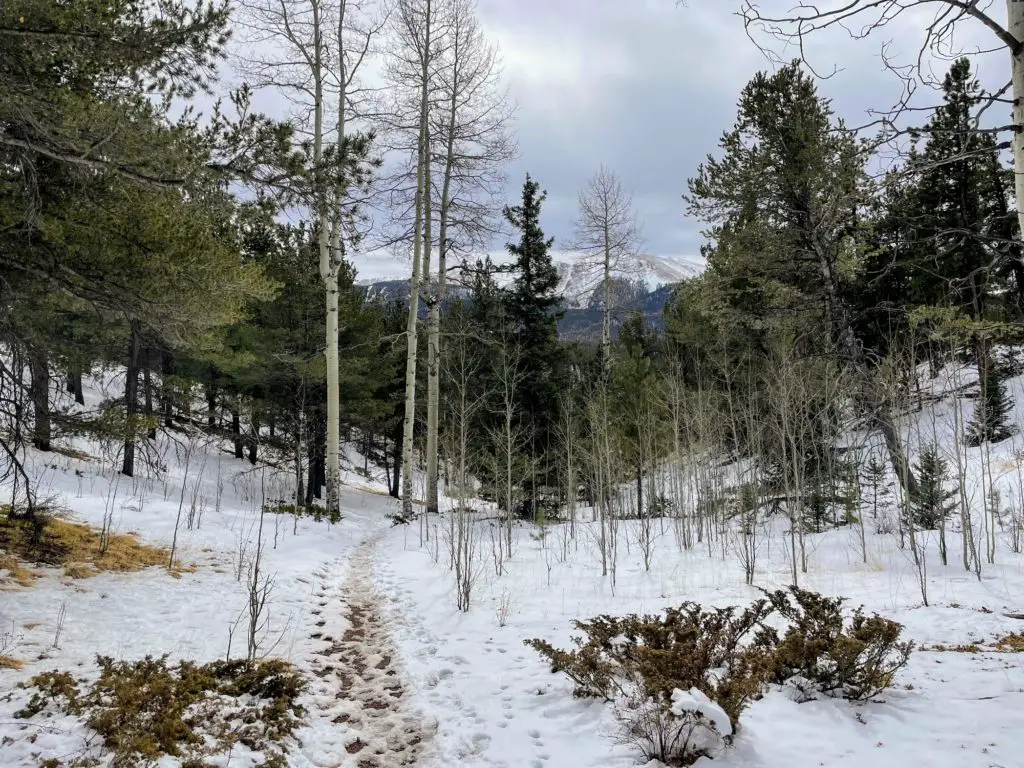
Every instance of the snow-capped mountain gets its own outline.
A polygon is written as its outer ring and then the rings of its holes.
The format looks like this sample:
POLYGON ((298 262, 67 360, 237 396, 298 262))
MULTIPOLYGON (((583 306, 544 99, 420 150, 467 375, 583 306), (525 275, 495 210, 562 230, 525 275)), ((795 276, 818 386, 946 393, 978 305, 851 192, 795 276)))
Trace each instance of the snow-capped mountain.
MULTIPOLYGON (((613 271, 617 281, 635 284, 640 291, 653 292, 664 286, 699 275, 706 266, 701 256, 640 254, 619 261, 613 271)), ((555 252, 552 257, 560 276, 559 292, 565 297, 567 308, 585 308, 594 304, 596 290, 600 285, 602 275, 600 265, 592 263, 581 254, 570 252, 555 252)), ((409 257, 383 252, 375 252, 361 255, 355 259, 357 274, 356 284, 363 286, 394 287, 407 282, 411 267, 409 257)), ((495 264, 507 263, 508 255, 503 252, 489 255, 495 264)), ((511 278, 505 275, 497 275, 499 282, 511 278)))

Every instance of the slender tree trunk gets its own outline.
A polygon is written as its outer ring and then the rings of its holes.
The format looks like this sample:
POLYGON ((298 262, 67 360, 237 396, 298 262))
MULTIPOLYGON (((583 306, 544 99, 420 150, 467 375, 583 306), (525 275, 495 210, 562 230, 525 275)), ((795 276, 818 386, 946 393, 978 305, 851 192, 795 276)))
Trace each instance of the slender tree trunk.
POLYGON ((248 442, 248 459, 251 465, 255 466, 258 459, 258 450, 260 425, 255 411, 251 415, 250 434, 248 442))
POLYGON ((1019 0, 1007 0, 1007 11, 1008 31, 1015 40, 1020 41, 1015 50, 1011 50, 1011 72, 1013 101, 1012 114, 1012 122, 1016 129, 1013 134, 1012 143, 1012 151, 1014 163, 1014 196, 1016 201, 1019 230, 1024 235, 1024 46, 1020 45, 1024 42, 1024 3, 1019 0))
POLYGON ((170 428, 174 427, 173 412, 173 388, 170 380, 174 373, 174 361, 170 352, 166 350, 160 350, 161 374, 161 405, 163 421, 165 427, 170 428))
POLYGON ((402 499, 404 517, 411 518, 413 514, 413 454, 416 396, 416 374, 418 339, 417 332, 419 286, 423 241, 425 200, 429 195, 429 180, 427 169, 429 154, 429 71, 431 42, 431 0, 426 0, 426 25, 424 33, 424 47, 421 53, 419 131, 417 151, 417 173, 414 209, 413 253, 407 333, 406 384, 403 444, 403 478, 402 499))
POLYGON ((611 254, 610 235, 606 218, 604 229, 603 278, 602 282, 603 288, 603 304, 601 350, 602 371, 606 379, 610 376, 611 366, 611 254))
POLYGON ((230 409, 231 417, 231 428, 233 437, 234 457, 237 459, 243 459, 244 451, 243 441, 241 436, 240 413, 237 403, 233 403, 230 409))
POLYGON ((30 397, 33 407, 33 418, 32 445, 40 451, 50 451, 52 430, 49 394, 50 378, 48 354, 44 348, 34 345, 28 345, 27 352, 30 375, 30 397))
POLYGON ((205 389, 205 396, 207 407, 207 424, 209 428, 215 427, 217 423, 218 411, 218 403, 217 390, 215 384, 211 381, 206 384, 205 389))
POLYGON ((138 393, 140 358, 142 337, 140 320, 132 318, 130 326, 130 337, 129 341, 125 391, 126 433, 121 473, 130 477, 134 476, 135 444, 134 434, 137 426, 135 417, 138 413, 138 393))
MULTIPOLYGON (((142 366, 143 408, 145 415, 149 418, 153 418, 153 401, 151 369, 151 350, 148 346, 143 354, 144 362, 142 366)), ((147 435, 151 440, 156 438, 156 427, 153 423, 148 430, 147 435)))
MULTIPOLYGON (((436 291, 429 309, 427 322, 428 350, 427 447, 427 513, 437 513, 439 509, 438 498, 438 457, 440 344, 440 329, 441 307, 444 297, 446 278, 451 185, 454 163, 454 144, 457 110, 458 89, 455 85, 456 74, 453 70, 453 81, 449 104, 444 173, 442 188, 439 227, 439 249, 436 291)), ((454 71, 460 63, 457 43, 452 55, 454 71)))
POLYGON ((389 489, 389 494, 396 499, 400 498, 400 488, 402 473, 402 467, 403 449, 402 445, 403 433, 403 426, 402 422, 396 422, 395 433, 393 436, 393 466, 392 483, 389 489))

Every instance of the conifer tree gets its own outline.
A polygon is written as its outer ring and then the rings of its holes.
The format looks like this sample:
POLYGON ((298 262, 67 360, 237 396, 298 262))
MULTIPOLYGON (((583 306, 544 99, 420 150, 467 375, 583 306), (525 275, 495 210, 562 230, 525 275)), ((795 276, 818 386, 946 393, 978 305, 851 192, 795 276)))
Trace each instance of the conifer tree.
POLYGON ((864 478, 870 488, 871 496, 871 514, 876 527, 876 532, 880 532, 878 523, 879 501, 885 488, 885 482, 888 470, 877 454, 872 453, 864 467, 864 478))
POLYGON ((910 501, 910 511, 914 526, 921 529, 935 529, 941 526, 956 506, 954 498, 957 494, 957 489, 946 489, 945 484, 949 477, 947 462, 940 456, 936 445, 930 444, 922 447, 920 458, 915 468, 919 478, 919 491, 910 501))
POLYGON ((1010 422, 1014 406, 1013 400, 1007 391, 1005 375, 1001 367, 993 361, 985 360, 987 364, 980 373, 981 391, 970 422, 967 429, 967 440, 969 445, 978 446, 985 442, 997 443, 1008 438, 1013 434, 1013 428, 1010 422))
POLYGON ((504 214, 509 224, 519 232, 519 240, 508 244, 507 248, 514 260, 511 268, 515 276, 514 281, 504 298, 507 319, 515 336, 524 377, 517 390, 522 414, 531 428, 532 455, 541 464, 536 482, 546 486, 551 478, 546 477, 549 467, 541 459, 553 444, 553 431, 558 420, 557 409, 561 370, 557 323, 561 315, 562 298, 557 292, 559 277, 550 253, 554 238, 546 238, 540 223, 540 212, 546 193, 542 192, 537 182, 527 175, 523 188, 521 204, 504 208, 504 214))

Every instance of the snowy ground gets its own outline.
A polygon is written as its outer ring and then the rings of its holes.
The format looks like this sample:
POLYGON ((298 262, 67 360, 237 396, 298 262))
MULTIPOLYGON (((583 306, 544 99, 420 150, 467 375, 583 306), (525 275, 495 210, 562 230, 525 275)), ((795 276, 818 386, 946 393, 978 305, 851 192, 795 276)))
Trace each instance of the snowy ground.
MULTIPOLYGON (((415 765, 580 768, 635 765, 637 756, 615 742, 616 724, 607 706, 571 697, 571 685, 522 642, 535 636, 568 646, 571 620, 605 613, 652 612, 687 599, 714 605, 743 605, 758 597, 729 546, 680 551, 670 521, 658 528, 651 571, 644 570, 634 523, 621 523, 616 584, 601 575, 594 527, 584 522, 569 541, 566 526, 550 526, 543 538, 532 525, 515 528, 515 554, 500 577, 494 572, 488 523, 479 526, 478 576, 469 613, 457 612, 443 533, 446 517, 437 522, 430 543, 421 544, 419 523, 392 527, 386 516, 397 509, 378 479, 347 472, 343 522, 333 526, 304 519, 270 516, 265 520, 266 570, 274 575, 270 625, 261 640, 266 651, 308 670, 311 686, 303 702, 311 713, 288 757, 292 766, 349 767, 415 765)), ((895 537, 868 533, 868 562, 863 564, 854 528, 808 536, 809 566, 800 585, 848 599, 904 623, 908 637, 922 646, 883 701, 860 705, 828 700, 797 704, 787 692, 777 689, 747 709, 733 750, 713 764, 749 768, 922 765, 1003 768, 1020 765, 1024 747, 1024 654, 926 651, 933 645, 990 644, 1024 625, 1003 614, 1024 612, 1024 558, 1009 551, 1001 531, 995 565, 985 565, 981 580, 963 570, 953 535, 948 567, 940 564, 935 540, 928 545, 929 607, 924 607, 908 550, 899 550, 895 537)), ((0 591, 0 630, 17 636, 7 654, 27 662, 22 670, 0 669, 0 692, 49 668, 90 675, 97 652, 127 659, 160 654, 204 661, 226 656, 229 633, 246 605, 245 577, 238 578, 240 554, 253 552, 262 498, 286 496, 285 480, 209 446, 193 453, 185 493, 204 509, 201 524, 178 531, 179 560, 199 567, 175 579, 160 568, 73 581, 54 569, 32 587, 0 591)), ((173 536, 185 472, 182 454, 164 442, 165 477, 134 482, 105 471, 96 445, 89 462, 60 455, 33 456, 34 470, 49 494, 61 498, 77 519, 98 524, 113 507, 117 531, 137 531, 146 541, 168 545, 173 536)), ((69 718, 28 725, 12 717, 27 695, 0 696, 0 766, 37 766, 41 758, 70 759, 88 742, 88 730, 69 718)), ((782 520, 767 530, 755 579, 759 587, 783 586, 791 581, 782 520)), ((232 767, 257 762, 243 751, 229 757, 232 767)), ((241 627, 234 632, 232 655, 242 653, 241 627)), ((1014 444, 998 448, 1008 462, 1014 444)))

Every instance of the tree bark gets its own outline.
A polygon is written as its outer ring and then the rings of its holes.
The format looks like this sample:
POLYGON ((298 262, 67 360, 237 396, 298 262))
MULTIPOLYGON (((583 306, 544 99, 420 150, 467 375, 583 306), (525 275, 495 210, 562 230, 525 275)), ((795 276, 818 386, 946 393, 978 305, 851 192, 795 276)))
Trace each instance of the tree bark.
POLYGON ((255 412, 251 413, 250 433, 248 443, 248 459, 251 465, 255 466, 258 459, 258 454, 259 434, 260 426, 255 412))
POLYGON ((218 399, 216 386, 212 382, 208 382, 205 387, 205 395, 207 406, 207 424, 210 429, 217 425, 217 403, 218 399))
POLYGON ((164 426, 171 429, 174 425, 173 420, 173 388, 170 383, 170 379, 174 374, 174 360, 170 352, 166 350, 160 350, 161 374, 161 389, 160 393, 161 405, 164 426))
POLYGON ((49 392, 50 381, 49 360, 45 349, 35 345, 28 345, 27 354, 30 373, 30 397, 33 407, 33 418, 32 445, 40 451, 50 451, 52 434, 49 392))
POLYGON ((1015 181, 1014 188, 1020 236, 1024 236, 1024 3, 1019 0, 1007 0, 1007 10, 1008 32, 1017 42, 1016 46, 1010 50, 1011 62, 1011 75, 1013 102, 1012 111, 1012 122, 1015 127, 1012 140, 1012 149, 1015 181))
MULTIPOLYGON (((146 347, 143 357, 144 361, 142 365, 143 399, 143 408, 144 414, 148 417, 153 417, 153 402, 151 372, 151 349, 146 347)), ((155 425, 149 427, 147 432, 149 439, 156 439, 156 430, 155 425)))
POLYGON ((80 405, 84 405, 84 396, 82 380, 82 371, 77 367, 71 367, 67 373, 67 391, 73 394, 75 402, 80 405))
POLYGON ((418 340, 417 330, 420 274, 422 256, 424 224, 424 203, 429 194, 429 178, 427 169, 429 154, 429 72, 431 41, 431 0, 425 0, 426 22, 424 32, 424 44, 421 53, 419 123, 419 135, 417 145, 416 187, 414 207, 413 250, 413 260, 410 284, 410 295, 407 328, 406 387, 403 438, 403 458, 402 501, 403 515, 410 519, 413 514, 413 455, 416 395, 416 375, 418 340))
POLYGON ((230 408, 231 418, 231 428, 233 439, 234 457, 237 459, 243 459, 244 451, 243 441, 241 436, 240 417, 239 409, 237 403, 233 403, 230 408))
POLYGON ((126 432, 121 473, 130 477, 134 477, 135 450, 136 446, 134 434, 137 427, 136 420, 138 413, 138 393, 140 361, 142 339, 141 324, 138 319, 132 318, 130 325, 130 336, 128 348, 128 355, 125 390, 126 432))

